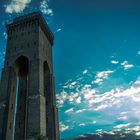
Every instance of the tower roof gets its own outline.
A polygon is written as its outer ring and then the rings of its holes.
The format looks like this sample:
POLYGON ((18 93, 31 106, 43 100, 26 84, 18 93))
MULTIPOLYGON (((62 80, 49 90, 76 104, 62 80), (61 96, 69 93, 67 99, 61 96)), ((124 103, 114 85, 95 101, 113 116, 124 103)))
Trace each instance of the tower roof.
POLYGON ((21 24, 25 22, 29 22, 35 20, 36 18, 39 22, 39 24, 42 29, 46 35, 52 46, 53 44, 54 38, 53 34, 50 29, 42 14, 40 13, 42 12, 31 12, 33 13, 25 14, 25 15, 14 18, 12 22, 7 24, 6 26, 7 28, 14 27, 16 25, 21 24))

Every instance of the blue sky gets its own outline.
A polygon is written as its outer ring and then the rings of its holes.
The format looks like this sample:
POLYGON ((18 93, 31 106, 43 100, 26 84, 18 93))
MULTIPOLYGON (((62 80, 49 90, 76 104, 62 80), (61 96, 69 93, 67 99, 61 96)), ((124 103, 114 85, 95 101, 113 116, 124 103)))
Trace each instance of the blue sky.
POLYGON ((67 139, 79 136, 85 134, 106 132, 111 133, 115 130, 119 131, 124 129, 129 132, 133 130, 138 137, 140 134, 140 56, 140 0, 60 0, 13 0, 1 0, 0 11, 1 14, 0 19, 0 68, 2 68, 5 53, 6 43, 6 36, 4 23, 12 19, 17 16, 32 12, 40 9, 54 34, 55 38, 53 53, 54 68, 56 80, 57 103, 59 108, 59 113, 61 137, 67 139))

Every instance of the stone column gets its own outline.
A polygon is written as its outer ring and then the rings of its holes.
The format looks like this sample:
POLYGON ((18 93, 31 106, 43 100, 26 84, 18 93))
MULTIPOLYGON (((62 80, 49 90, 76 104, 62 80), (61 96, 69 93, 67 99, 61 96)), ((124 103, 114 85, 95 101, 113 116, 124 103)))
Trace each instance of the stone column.
POLYGON ((2 140, 12 140, 14 129, 14 122, 15 108, 15 104, 16 88, 16 74, 13 68, 12 67, 8 67, 10 68, 3 69, 2 76, 2 78, 0 90, 0 101, 2 105, 0 108, 0 114, 2 119, 0 121, 0 126, 2 129, 2 140))
POLYGON ((59 140, 59 133, 58 118, 57 110, 56 105, 55 89, 54 78, 55 77, 51 74, 49 74, 45 79, 45 93, 47 105, 46 104, 46 108, 47 112, 46 110, 47 122, 46 121, 47 128, 48 140, 59 140))
POLYGON ((27 139, 31 139, 32 138, 31 136, 32 132, 38 132, 38 133, 43 135, 46 136, 46 113, 45 115, 46 109, 46 100, 44 95, 43 92, 42 84, 43 84, 42 78, 43 76, 43 68, 41 60, 37 59, 38 60, 31 61, 29 65, 29 81, 28 100, 28 110, 27 131, 27 139))

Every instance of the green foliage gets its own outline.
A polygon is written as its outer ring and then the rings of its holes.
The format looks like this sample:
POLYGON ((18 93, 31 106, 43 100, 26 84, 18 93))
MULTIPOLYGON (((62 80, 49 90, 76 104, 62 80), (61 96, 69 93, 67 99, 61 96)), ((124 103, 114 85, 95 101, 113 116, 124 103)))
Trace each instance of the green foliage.
POLYGON ((44 136, 37 131, 33 131, 31 135, 34 139, 35 140, 47 140, 47 138, 48 137, 44 136))

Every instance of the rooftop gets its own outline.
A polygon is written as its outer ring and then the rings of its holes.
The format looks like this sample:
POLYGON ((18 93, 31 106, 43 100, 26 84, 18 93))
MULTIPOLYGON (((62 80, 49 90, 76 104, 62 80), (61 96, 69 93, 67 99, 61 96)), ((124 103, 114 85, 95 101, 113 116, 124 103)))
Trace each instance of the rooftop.
POLYGON ((20 24, 26 22, 33 21, 31 20, 38 19, 39 20, 39 24, 49 40, 52 46, 53 44, 54 37, 53 34, 50 29, 46 21, 41 13, 42 12, 34 12, 21 16, 14 18, 12 22, 9 23, 5 26, 8 28, 12 27, 18 24, 20 24))

